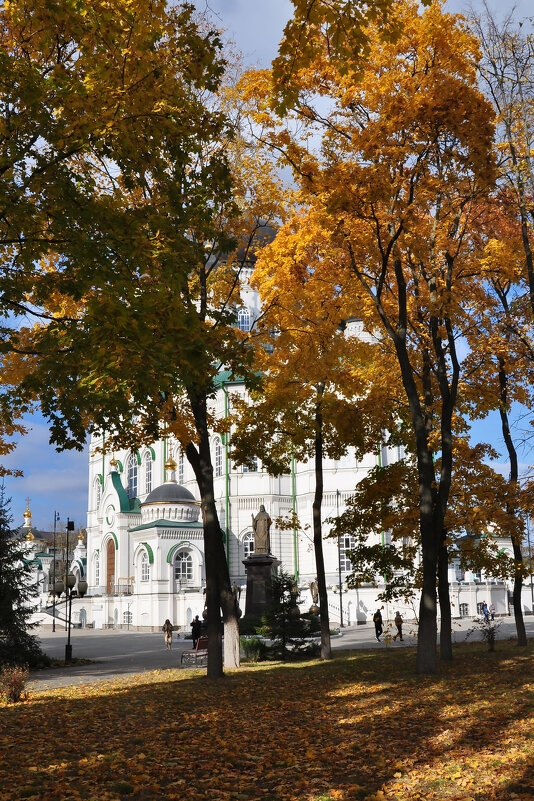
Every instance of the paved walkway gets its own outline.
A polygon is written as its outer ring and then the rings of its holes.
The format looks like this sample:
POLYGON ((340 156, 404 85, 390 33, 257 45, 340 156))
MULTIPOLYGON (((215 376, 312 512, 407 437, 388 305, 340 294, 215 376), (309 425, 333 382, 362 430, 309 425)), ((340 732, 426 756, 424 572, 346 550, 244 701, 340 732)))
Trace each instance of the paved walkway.
MULTIPOLYGON (((94 660, 92 664, 61 667, 32 672, 29 686, 35 690, 84 684, 114 679, 147 671, 174 669, 180 666, 181 651, 192 646, 191 640, 175 640, 171 651, 165 649, 162 632, 143 632, 120 630, 75 629, 70 633, 74 657, 94 660)), ((391 643, 388 647, 383 641, 378 643, 374 635, 374 628, 372 624, 343 628, 341 636, 331 638, 333 650, 353 649, 413 647, 416 643, 416 624, 408 621, 404 626, 404 641, 391 643)), ((37 631, 44 652, 57 659, 64 659, 66 636, 65 630, 47 631, 37 631)), ((466 632, 473 624, 472 620, 453 621, 453 641, 465 640, 466 632)), ((497 639, 506 639, 515 637, 515 626, 512 618, 504 618, 497 634, 497 639)), ((534 619, 526 617, 527 636, 534 637, 534 619)), ((478 633, 472 639, 481 639, 478 633)), ((394 634, 394 625, 389 624, 394 634)))

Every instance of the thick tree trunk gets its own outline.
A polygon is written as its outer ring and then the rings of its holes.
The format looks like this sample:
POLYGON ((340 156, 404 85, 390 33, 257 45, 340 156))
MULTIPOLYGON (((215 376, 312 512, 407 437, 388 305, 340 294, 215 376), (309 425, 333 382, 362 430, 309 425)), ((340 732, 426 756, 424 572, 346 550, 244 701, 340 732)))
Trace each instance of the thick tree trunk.
POLYGON ((435 548, 430 541, 422 550, 423 576, 419 615, 418 640, 416 662, 416 672, 420 674, 429 674, 435 672, 436 666, 437 625, 436 592, 436 579, 437 557, 435 548))
POLYGON ((238 621, 236 617, 232 617, 224 622, 224 667, 228 669, 233 668, 238 668, 240 665, 240 638, 238 621))
POLYGON ((198 450, 191 442, 186 449, 186 455, 194 470, 201 498, 201 505, 204 530, 204 543, 206 578, 206 592, 208 639, 208 663, 207 674, 209 678, 219 678, 223 676, 221 609, 223 614, 225 641, 225 666, 230 667, 239 667, 239 633, 236 603, 232 591, 222 533, 216 509, 213 482, 213 471, 209 446, 209 436, 207 426, 207 400, 203 398, 192 405, 199 439, 198 450))
MULTIPOLYGON (((321 639, 321 659, 327 660, 332 658, 327 594, 324 562, 321 515, 323 495, 323 450, 322 427, 322 417, 320 405, 320 399, 316 407, 315 430, 315 492, 313 506, 313 531, 320 613, 321 639)), ((318 387, 318 393, 319 399, 325 388, 318 387)))
POLYGON ((442 544, 439 555, 438 564, 438 590, 441 620, 440 627, 440 656, 441 660, 450 661, 453 659, 452 646, 452 628, 450 591, 450 587, 448 577, 448 571, 449 563, 447 546, 442 544))

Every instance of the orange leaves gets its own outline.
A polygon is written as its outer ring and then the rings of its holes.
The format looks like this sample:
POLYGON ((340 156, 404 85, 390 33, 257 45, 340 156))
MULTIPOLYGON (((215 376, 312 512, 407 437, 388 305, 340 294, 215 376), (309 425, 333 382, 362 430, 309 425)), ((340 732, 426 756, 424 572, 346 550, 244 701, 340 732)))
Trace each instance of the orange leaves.
POLYGON ((234 800, 297 801, 367 801, 467 799, 474 788, 485 801, 500 801, 521 794, 520 781, 529 786, 533 748, 529 723, 532 710, 531 687, 523 685, 525 674, 532 669, 532 656, 518 657, 515 646, 503 644, 499 664, 488 679, 487 655, 474 647, 459 650, 455 664, 445 666, 439 680, 417 681, 409 677, 411 653, 364 653, 327 664, 313 663, 256 667, 227 676, 222 686, 188 671, 161 671, 116 681, 38 693, 22 706, 3 708, 0 736, 6 749, 0 768, 4 801, 94 798, 100 801, 234 800), (80 722, 74 743, 69 740, 70 726, 80 722))

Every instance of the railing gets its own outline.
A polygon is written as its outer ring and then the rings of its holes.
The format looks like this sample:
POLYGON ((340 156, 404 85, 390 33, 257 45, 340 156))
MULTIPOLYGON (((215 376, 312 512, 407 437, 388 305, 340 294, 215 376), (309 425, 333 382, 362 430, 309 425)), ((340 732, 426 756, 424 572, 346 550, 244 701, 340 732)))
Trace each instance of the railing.
MULTIPOLYGON (((339 606, 329 601, 328 605, 329 611, 332 611, 335 615, 341 624, 341 615, 339 606)), ((343 611, 343 625, 349 625, 350 621, 347 613, 345 609, 343 611)))
POLYGON ((133 582, 129 581, 124 581, 126 582, 121 582, 113 585, 111 594, 116 595, 133 595, 133 582))

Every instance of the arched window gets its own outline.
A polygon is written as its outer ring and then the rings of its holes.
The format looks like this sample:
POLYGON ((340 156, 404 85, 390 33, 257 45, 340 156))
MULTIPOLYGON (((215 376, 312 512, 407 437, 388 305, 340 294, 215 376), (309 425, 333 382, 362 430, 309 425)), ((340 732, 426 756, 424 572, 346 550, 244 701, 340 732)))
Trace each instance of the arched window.
POLYGON ((143 583, 149 581, 150 577, 149 559, 146 551, 143 551, 141 555, 140 566, 140 579, 143 583))
POLYGON ((223 472, 223 450, 221 441, 219 437, 215 438, 215 476, 218 477, 222 476, 223 472))
POLYGON ((251 531, 244 536, 243 540, 243 544, 244 558, 248 558, 254 551, 254 536, 251 531))
POLYGON ((193 561, 191 553, 184 551, 180 551, 176 556, 174 566, 174 572, 175 580, 191 582, 193 578, 193 561))
POLYGON ((152 488, 152 460, 151 453, 147 452, 144 457, 145 477, 145 491, 147 494, 151 492, 152 488))
POLYGON ((95 587, 100 585, 100 565, 99 554, 95 554, 93 561, 94 583, 95 587))
POLYGON ((94 480, 94 486, 95 508, 98 510, 101 501, 102 491, 102 486, 99 475, 94 480))
POLYGON ((340 567, 342 572, 352 572, 353 566, 348 554, 356 545, 355 538, 349 534, 345 534, 341 537, 340 544, 340 567))
POLYGON ((106 591, 108 595, 115 593, 115 545, 114 540, 110 538, 107 543, 106 548, 106 591))
POLYGON ((180 449, 178 453, 178 483, 183 485, 184 479, 184 455, 182 450, 180 449))
POLYGON ((127 491, 128 497, 132 499, 137 497, 138 477, 138 472, 137 457, 135 453, 131 453, 128 458, 127 465, 127 491))
POLYGON ((239 330, 246 332, 250 332, 250 314, 247 308, 242 308, 238 310, 237 318, 237 322, 239 330))

